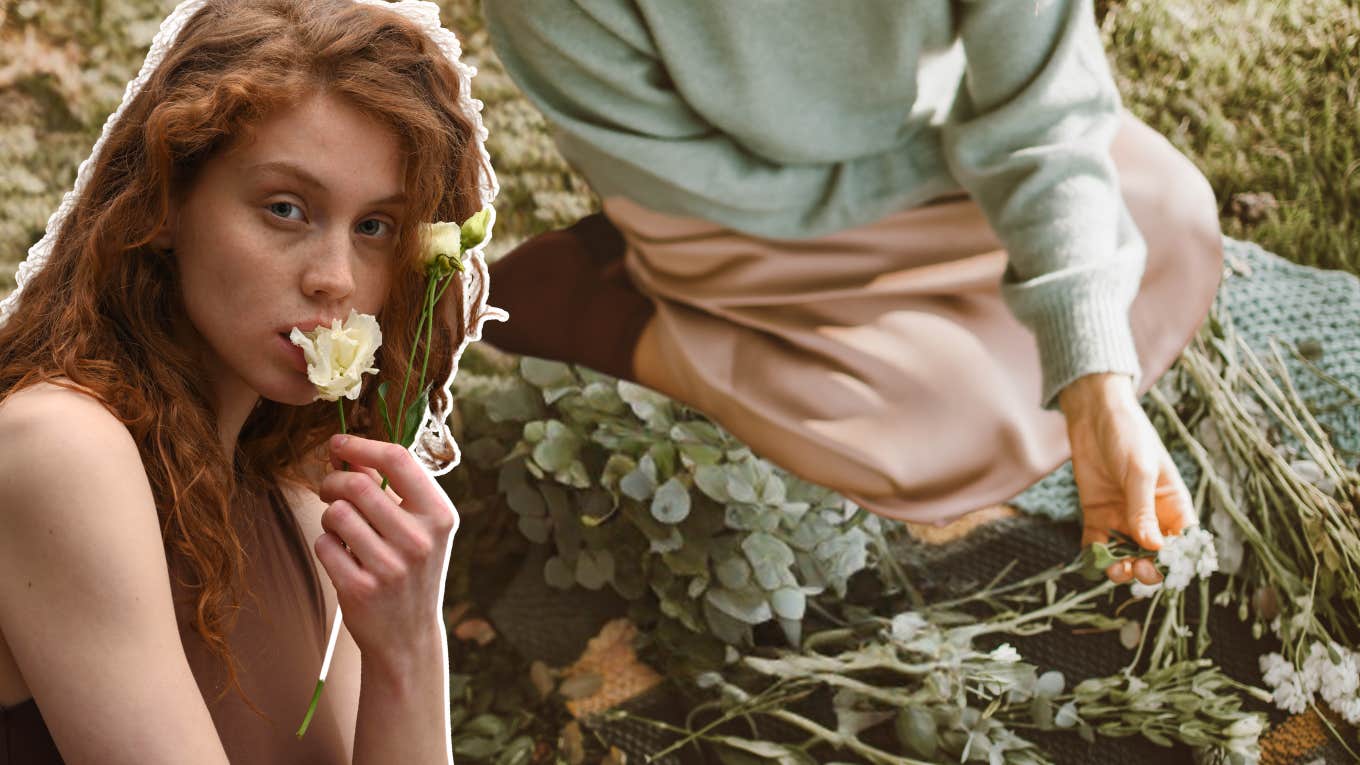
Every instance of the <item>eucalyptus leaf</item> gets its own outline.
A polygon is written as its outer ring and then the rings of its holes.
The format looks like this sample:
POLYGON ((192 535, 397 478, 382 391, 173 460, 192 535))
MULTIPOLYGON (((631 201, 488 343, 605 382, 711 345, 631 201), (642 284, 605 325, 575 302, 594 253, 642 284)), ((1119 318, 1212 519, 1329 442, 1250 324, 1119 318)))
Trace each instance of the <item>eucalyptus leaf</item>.
POLYGON ((548 512, 542 496, 538 490, 526 484, 519 484, 510 487, 505 493, 507 504, 518 515, 530 517, 546 517, 548 512))
POLYGON ((558 589, 571 589, 576 583, 575 575, 561 557, 555 556, 547 560, 544 567, 544 577, 547 584, 558 589))
POLYGON ((758 532, 750 535, 741 544, 742 549, 751 565, 757 581, 766 589, 774 589, 784 582, 781 572, 787 571, 794 561, 794 554, 791 548, 780 539, 768 533, 758 532))
POLYGON ((520 373, 525 380, 539 388, 546 388, 560 386, 574 381, 574 376, 569 365, 561 362, 528 356, 520 358, 520 373))
POLYGON ((730 646, 735 645, 749 645, 752 641, 752 633, 749 623, 727 614, 713 604, 708 596, 715 590, 711 588, 702 602, 704 619, 710 633, 724 643, 730 646))
POLYGON ((613 578, 614 572, 613 556, 606 550, 584 550, 577 556, 575 576, 576 582, 586 589, 593 590, 599 590, 613 578))
POLYGON ((624 454, 616 453, 610 455, 602 471, 600 482, 601 486, 612 491, 617 491, 622 478, 637 468, 637 463, 630 457, 624 454))
POLYGON ((806 606, 806 598, 802 591, 791 587, 783 587, 771 593, 769 599, 773 612, 780 617, 793 620, 799 620, 803 618, 806 606))
POLYGON ((551 528, 546 517, 520 516, 517 523, 519 529, 526 539, 535 544, 546 544, 551 536, 551 528))
POLYGON ((720 584, 730 589, 742 589, 747 587, 751 580, 752 571, 750 565, 744 558, 736 556, 729 556, 725 557, 715 557, 714 569, 720 584))
POLYGON ((682 522, 689 514, 691 509, 691 501, 689 492, 683 483, 676 477, 672 477, 656 491, 651 504, 650 511, 653 517, 662 523, 675 524, 682 522))
POLYGON ((705 596, 705 602, 722 612, 746 624, 760 624, 772 618, 773 612, 763 592, 749 589, 735 590, 722 587, 709 588, 705 596))
POLYGON ((566 468, 575 458, 579 442, 573 437, 561 437, 555 438, 549 437, 534 446, 532 453, 535 463, 546 471, 554 472, 566 468))
POLYGON ((620 489, 626 496, 639 501, 646 501, 655 493, 657 486, 656 466, 649 454, 643 457, 638 463, 638 467, 623 477, 620 482, 620 489))

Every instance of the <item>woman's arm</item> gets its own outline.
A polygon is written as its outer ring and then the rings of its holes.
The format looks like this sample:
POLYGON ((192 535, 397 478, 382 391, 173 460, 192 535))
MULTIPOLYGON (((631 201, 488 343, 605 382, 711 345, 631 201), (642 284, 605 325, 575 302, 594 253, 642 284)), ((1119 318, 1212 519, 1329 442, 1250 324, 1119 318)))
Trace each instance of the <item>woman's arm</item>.
POLYGON ((188 663, 178 631, 164 550, 152 492, 136 446, 127 429, 95 400, 83 394, 44 384, 15 393, 0 406, 0 626, 64 761, 71 764, 228 763, 227 757, 188 663))
POLYGON ((1141 374, 1127 312, 1137 292, 1146 260, 1146 245, 1124 206, 1110 149, 1122 115, 1121 99, 1108 67, 1090 0, 969 0, 958 3, 959 31, 967 61, 964 81, 942 133, 950 171, 978 202, 1009 253, 1000 292, 1011 310, 1036 336, 1044 375, 1040 406, 1058 411, 1058 393, 1075 380, 1093 373, 1118 372, 1129 376, 1137 388, 1141 374))
MULTIPOLYGON (((394 624, 367 653, 361 650, 349 630, 349 621, 358 616, 347 607, 324 691, 337 711, 341 727, 352 738, 347 741, 355 765, 392 762, 445 763, 451 760, 447 683, 449 661, 440 609, 434 607, 425 629, 402 629, 394 624)), ((334 472, 339 460, 332 455, 331 472, 318 465, 306 471, 311 487, 288 486, 286 491, 294 507, 319 576, 326 603, 328 636, 337 610, 338 595, 329 569, 321 563, 318 541, 325 531, 322 520, 329 504, 321 496, 337 489, 334 472)), ((384 471, 394 482, 382 494, 400 509, 424 518, 428 502, 405 502, 395 489, 401 479, 410 487, 413 478, 427 490, 438 492, 437 485, 411 461, 406 474, 391 464, 384 471)), ((376 490, 379 478, 372 466, 352 461, 348 470, 366 474, 376 490)), ((369 441, 369 448, 381 449, 390 445, 369 441)), ((447 551, 443 546, 436 552, 441 563, 447 551)), ((357 520, 367 528, 372 519, 366 516, 357 520)), ((384 543, 398 545, 393 537, 382 536, 384 543)), ((356 454, 351 459, 373 460, 356 454)), ((410 462, 410 455, 401 451, 402 457, 410 462)))

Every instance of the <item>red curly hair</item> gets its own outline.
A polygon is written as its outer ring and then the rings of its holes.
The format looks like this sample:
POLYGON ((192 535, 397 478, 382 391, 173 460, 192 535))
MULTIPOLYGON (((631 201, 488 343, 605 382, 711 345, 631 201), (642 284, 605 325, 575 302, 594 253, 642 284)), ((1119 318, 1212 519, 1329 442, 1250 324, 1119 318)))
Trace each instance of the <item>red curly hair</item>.
MULTIPOLYGON (((409 18, 390 10, 349 0, 211 0, 184 25, 177 41, 109 133, 86 187, 58 232, 48 263, 27 282, 12 317, 0 329, 0 400, 42 380, 91 392, 128 427, 138 446, 155 499, 171 574, 196 594, 193 625, 248 705, 227 640, 242 594, 243 549, 232 523, 232 502, 260 491, 278 499, 280 478, 304 481, 303 466, 339 428, 336 406, 327 400, 296 408, 262 399, 243 427, 232 462, 222 453, 204 372, 189 351, 175 342, 169 329, 185 317, 175 259, 151 245, 174 200, 186 190, 205 161, 244 135, 264 117, 321 91, 339 95, 395 132, 404 149, 407 210, 398 233, 396 273, 388 300, 377 318, 385 329, 377 360, 379 381, 368 381, 349 418, 351 432, 382 439, 375 413, 377 383, 390 380, 389 411, 396 411, 408 354, 424 297, 424 278, 416 269, 420 221, 463 220, 481 208, 479 186, 488 176, 470 118, 460 107, 460 80, 451 62, 409 18)), ((454 327, 437 321, 431 344, 429 380, 444 381, 452 372, 453 352, 470 329, 457 283, 442 299, 435 315, 455 315, 454 327)), ((431 410, 447 405, 440 384, 431 390, 431 410)), ((435 445, 433 455, 447 462, 453 458, 452 444, 435 445)))

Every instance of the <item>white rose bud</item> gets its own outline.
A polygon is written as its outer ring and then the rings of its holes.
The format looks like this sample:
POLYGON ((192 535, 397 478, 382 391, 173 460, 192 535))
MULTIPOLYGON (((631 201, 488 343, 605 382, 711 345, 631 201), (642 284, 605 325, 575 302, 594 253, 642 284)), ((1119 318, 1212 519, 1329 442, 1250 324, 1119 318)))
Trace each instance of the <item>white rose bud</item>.
POLYGON ((424 236, 425 247, 421 259, 421 266, 426 274, 442 276, 452 271, 462 271, 464 267, 461 259, 462 245, 462 231, 459 225, 453 222, 439 222, 425 225, 424 236))
POLYGON ((363 374, 379 372, 373 365, 376 352, 382 341, 380 327, 375 317, 352 310, 342 326, 339 319, 333 319, 331 327, 319 326, 307 334, 294 326, 289 339, 302 349, 306 360, 308 378, 317 388, 317 398, 335 402, 342 396, 353 401, 360 396, 363 374))

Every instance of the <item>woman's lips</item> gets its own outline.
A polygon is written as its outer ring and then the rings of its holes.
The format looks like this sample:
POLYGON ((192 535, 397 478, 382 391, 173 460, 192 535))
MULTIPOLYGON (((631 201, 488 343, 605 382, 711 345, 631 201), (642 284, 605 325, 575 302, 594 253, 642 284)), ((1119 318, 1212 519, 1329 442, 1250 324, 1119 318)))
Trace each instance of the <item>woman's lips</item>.
POLYGON ((278 334, 279 342, 284 346, 284 350, 287 354, 291 364, 297 371, 305 373, 307 369, 306 361, 302 349, 290 341, 288 337, 282 334, 278 334))

